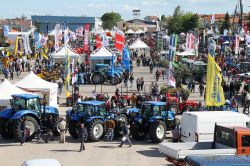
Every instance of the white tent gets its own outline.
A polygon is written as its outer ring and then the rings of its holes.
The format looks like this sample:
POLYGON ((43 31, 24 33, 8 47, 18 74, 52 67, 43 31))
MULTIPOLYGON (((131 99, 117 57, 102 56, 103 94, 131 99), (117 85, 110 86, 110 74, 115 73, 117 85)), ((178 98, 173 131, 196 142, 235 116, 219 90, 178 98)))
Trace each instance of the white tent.
POLYGON ((134 34, 136 32, 132 31, 134 30, 128 29, 129 30, 124 33, 129 34, 134 34))
POLYGON ((51 54, 52 58, 57 59, 66 59, 66 58, 68 54, 70 58, 75 58, 76 60, 79 56, 80 55, 76 53, 70 48, 66 45, 64 45, 60 50, 51 54))
POLYGON ((179 56, 195 56, 195 53, 186 51, 182 52, 177 52, 176 54, 179 56))
POLYGON ((30 92, 35 92, 41 95, 42 98, 45 93, 46 95, 47 102, 49 106, 53 106, 57 108, 58 107, 57 102, 57 98, 58 84, 54 83, 51 83, 42 79, 36 75, 32 72, 31 71, 28 75, 21 80, 15 84, 16 86, 26 90, 30 92))
POLYGON ((108 47, 103 46, 101 47, 100 47, 92 52, 90 56, 90 59, 93 60, 104 60, 106 59, 111 60, 113 55, 112 51, 107 48, 108 47))
POLYGON ((145 43, 139 38, 135 41, 134 41, 130 47, 130 49, 149 49, 149 46, 145 43))
POLYGON ((144 32, 144 31, 140 29, 139 29, 134 33, 139 34, 145 33, 144 32))
POLYGON ((16 94, 30 94, 30 93, 23 90, 17 87, 11 83, 6 79, 0 84, 0 106, 10 106, 10 99, 12 98, 11 95, 16 94))

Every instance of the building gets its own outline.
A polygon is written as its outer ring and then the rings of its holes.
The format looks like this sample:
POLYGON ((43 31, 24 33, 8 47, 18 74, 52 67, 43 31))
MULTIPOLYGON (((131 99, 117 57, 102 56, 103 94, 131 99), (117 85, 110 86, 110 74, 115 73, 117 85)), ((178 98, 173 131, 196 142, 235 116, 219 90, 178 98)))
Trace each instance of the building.
POLYGON ((160 21, 159 17, 157 16, 146 16, 144 19, 144 21, 149 22, 153 22, 160 21))
POLYGON ((37 28, 40 33, 47 34, 54 29, 56 24, 59 24, 64 25, 70 29, 71 31, 75 31, 77 28, 82 27, 87 24, 90 24, 90 29, 98 28, 98 27, 102 25, 102 20, 101 22, 100 18, 94 17, 87 17, 65 16, 41 16, 33 15, 32 17, 31 15, 32 24, 37 27, 37 28))
POLYGON ((17 31, 24 32, 26 32, 30 30, 32 26, 31 20, 30 19, 26 19, 26 17, 20 17, 22 18, 6 19, 1 19, 0 22, 0 27, 3 27, 4 25, 8 25, 10 29, 17 31))
POLYGON ((157 30, 157 23, 155 22, 150 22, 138 19, 132 19, 134 20, 122 21, 117 23, 117 27, 122 30, 125 31, 129 30, 129 29, 134 31, 135 32, 139 30, 140 30, 147 33, 155 33, 157 30))

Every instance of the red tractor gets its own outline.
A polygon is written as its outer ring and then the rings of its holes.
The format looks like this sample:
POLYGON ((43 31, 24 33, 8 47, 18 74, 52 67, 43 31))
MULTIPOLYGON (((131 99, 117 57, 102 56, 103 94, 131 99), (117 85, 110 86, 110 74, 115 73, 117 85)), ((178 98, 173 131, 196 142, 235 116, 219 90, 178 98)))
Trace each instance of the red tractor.
POLYGON ((188 100, 184 101, 181 103, 179 101, 176 97, 170 97, 170 98, 167 105, 168 105, 170 110, 174 112, 176 113, 174 114, 180 115, 184 112, 187 112, 195 110, 198 105, 198 102, 192 100, 188 100))

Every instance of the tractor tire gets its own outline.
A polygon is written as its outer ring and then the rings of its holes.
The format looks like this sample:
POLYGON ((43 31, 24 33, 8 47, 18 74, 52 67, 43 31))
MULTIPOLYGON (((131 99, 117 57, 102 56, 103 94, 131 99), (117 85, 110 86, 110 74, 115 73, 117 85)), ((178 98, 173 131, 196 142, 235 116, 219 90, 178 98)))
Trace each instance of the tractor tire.
POLYGON ((194 77, 190 75, 186 76, 185 76, 183 80, 183 83, 186 85, 190 84, 189 83, 194 81, 194 77))
POLYGON ((134 139, 140 141, 138 140, 142 140, 145 139, 146 135, 146 131, 144 130, 143 126, 139 126, 138 124, 132 124, 131 127, 131 134, 134 139))
POLYGON ((20 141, 22 137, 22 134, 20 128, 21 128, 21 124, 23 119, 26 118, 27 122, 26 120, 26 125, 29 127, 30 131, 30 136, 26 139, 28 140, 32 140, 35 136, 36 133, 38 129, 38 123, 36 119, 34 117, 30 116, 24 116, 20 118, 15 121, 13 127, 13 132, 14 138, 20 141))
POLYGON ((104 83, 104 79, 102 75, 100 74, 98 74, 94 73, 91 78, 91 80, 93 83, 94 84, 103 84, 104 83))
POLYGON ((116 76, 115 76, 110 79, 110 83, 113 85, 115 85, 119 84, 119 78, 116 76))
POLYGON ((52 131, 53 135, 57 137, 58 136, 60 136, 59 124, 59 120, 57 117, 55 126, 52 131))
POLYGON ((88 140, 92 142, 96 142, 99 141, 104 134, 104 128, 103 123, 102 121, 98 119, 94 119, 88 126, 88 140))
POLYGON ((4 138, 12 138, 13 136, 13 130, 12 125, 11 125, 9 120, 7 119, 1 118, 0 121, 0 135, 4 138))
POLYGON ((118 119, 119 119, 119 121, 127 123, 128 119, 126 115, 125 114, 121 114, 118 119))
POLYGON ((166 137, 166 126, 164 122, 162 121, 155 121, 157 122, 153 122, 150 126, 149 132, 150 138, 153 143, 161 143, 166 137))
POLYGON ((180 114, 179 107, 175 104, 171 104, 169 107, 170 112, 171 111, 176 115, 180 114))
POLYGON ((185 112, 189 112, 194 110, 195 109, 191 106, 185 106, 182 111, 182 113, 185 112))
POLYGON ((68 129, 71 136, 75 139, 79 138, 78 137, 77 128, 77 122, 75 121, 70 120, 69 123, 69 129, 68 129))

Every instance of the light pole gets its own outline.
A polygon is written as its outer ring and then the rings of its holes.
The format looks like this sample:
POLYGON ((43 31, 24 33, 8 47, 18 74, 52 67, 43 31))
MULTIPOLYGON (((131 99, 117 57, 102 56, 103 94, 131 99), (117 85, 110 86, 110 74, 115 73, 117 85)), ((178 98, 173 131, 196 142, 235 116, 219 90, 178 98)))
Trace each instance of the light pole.
MULTIPOLYGON (((138 29, 137 25, 139 24, 140 14, 140 10, 136 9, 137 10, 132 10, 134 18, 134 23, 135 31, 139 30, 138 29)), ((135 35, 136 35, 136 34, 135 33, 135 35)))

